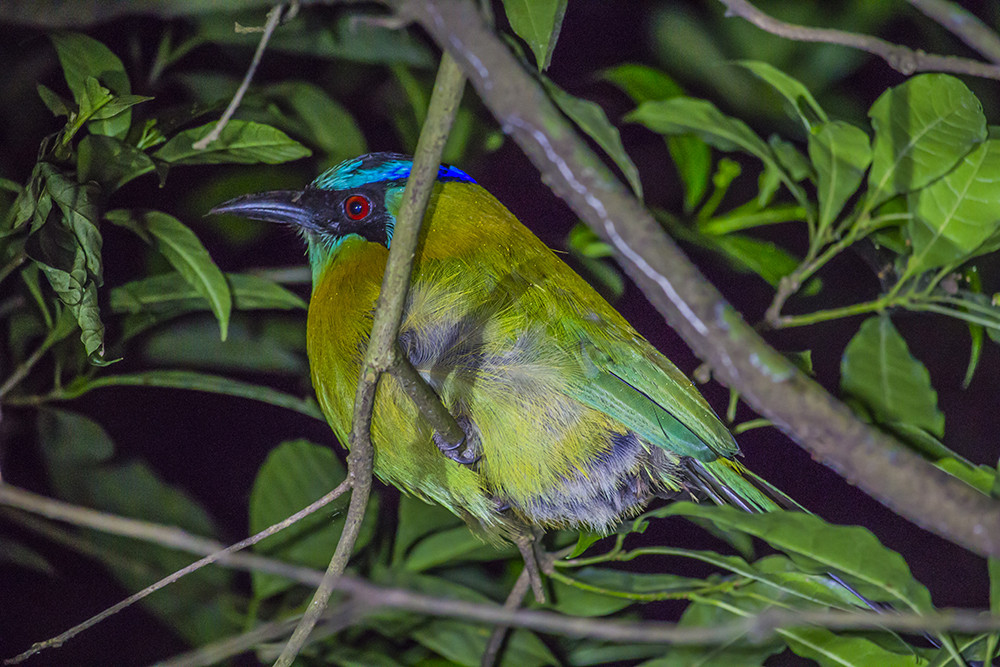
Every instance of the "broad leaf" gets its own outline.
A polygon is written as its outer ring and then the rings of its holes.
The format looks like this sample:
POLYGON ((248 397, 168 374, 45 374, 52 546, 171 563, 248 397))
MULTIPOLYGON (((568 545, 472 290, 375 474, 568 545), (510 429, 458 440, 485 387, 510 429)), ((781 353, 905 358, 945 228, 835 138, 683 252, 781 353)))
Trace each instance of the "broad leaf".
MULTIPOLYGON (((120 59, 105 46, 95 39, 79 33, 64 32, 53 34, 51 38, 59 58, 67 84, 78 106, 83 107, 84 100, 88 98, 87 85, 87 77, 93 77, 117 96, 128 96, 131 92, 130 83, 124 67, 120 59)), ((94 120, 89 125, 90 133, 121 138, 127 133, 131 123, 131 111, 126 107, 105 120, 94 120)))
POLYGON ((364 136, 351 114, 325 91, 314 84, 301 81, 289 81, 270 86, 262 91, 270 104, 271 113, 281 118, 283 127, 306 139, 326 154, 324 161, 331 166, 344 160, 368 152, 364 136))
POLYGON ((675 515, 705 518, 726 529, 739 530, 765 541, 777 549, 798 557, 804 557, 819 567, 841 573, 882 592, 881 599, 901 601, 915 611, 930 611, 933 607, 928 590, 912 576, 904 559, 897 553, 883 546, 871 532, 861 527, 828 524, 817 516, 800 512, 788 511, 749 514, 730 507, 701 505, 685 502, 677 502, 664 509, 664 515, 675 515))
POLYGON ((742 60, 737 63, 774 88, 785 100, 790 108, 792 118, 797 117, 803 124, 807 131, 812 129, 815 124, 828 122, 828 118, 825 112, 807 88, 800 82, 784 72, 765 62, 748 60, 742 60))
MULTIPOLYGON (((249 531, 254 534, 292 515, 328 493, 344 480, 346 471, 331 449, 302 440, 284 442, 271 452, 259 471, 251 491, 249 506, 249 531)), ((322 569, 328 564, 343 530, 349 494, 345 494, 332 503, 274 535, 253 546, 255 552, 300 565, 322 569)), ((294 582, 275 575, 255 571, 252 575, 254 595, 260 600, 292 587, 294 582)), ((373 534, 378 503, 376 495, 372 494, 361 530, 354 548, 356 553, 365 547, 373 534)))
POLYGON ((503 0, 504 10, 514 32, 526 42, 534 54, 537 66, 540 72, 548 68, 561 28, 562 23, 569 0, 503 0))
POLYGON ((124 210, 116 210, 106 213, 107 219, 118 225, 129 228, 154 246, 188 282, 200 294, 207 300, 219 323, 221 340, 226 340, 232 303, 230 288, 225 277, 195 234, 188 227, 172 216, 156 211, 149 211, 135 214, 124 210))
POLYGON ((858 188, 872 157, 868 135, 858 127, 841 121, 818 124, 809 136, 808 149, 810 159, 816 171, 819 204, 818 219, 820 231, 826 229, 837 217, 848 199, 858 188))
POLYGON ((78 145, 77 163, 78 177, 81 182, 94 181, 98 182, 105 193, 110 194, 130 181, 155 169, 152 159, 144 152, 117 138, 98 135, 87 135, 81 139, 78 145))
POLYGON ((127 374, 106 375, 69 386, 64 392, 66 398, 74 398, 97 388, 115 386, 159 387, 191 390, 245 398, 292 410, 321 421, 325 419, 317 404, 311 399, 304 399, 281 392, 265 386, 248 383, 221 376, 184 370, 150 370, 142 372, 127 374))
POLYGON ((445 565, 452 566, 461 562, 495 560, 512 557, 518 552, 509 544, 499 547, 488 544, 463 524, 455 527, 431 534, 421 539, 409 550, 403 567, 408 571, 419 572, 445 565))
POLYGON ((207 136, 215 128, 215 122, 180 132, 155 152, 153 157, 173 165, 182 164, 218 164, 223 163, 254 164, 258 163, 277 164, 310 156, 311 151, 289 137, 283 132, 267 125, 248 121, 230 120, 218 138, 202 150, 194 147, 195 143, 207 136))
MULTIPOLYGON (((209 308, 210 304, 198 290, 179 273, 169 273, 148 277, 127 283, 111 290, 109 302, 112 311, 119 313, 160 312, 187 312, 209 308)), ((307 305, 300 297, 276 283, 252 274, 241 274, 227 273, 225 277, 232 295, 234 307, 239 310, 276 309, 284 310, 299 309, 305 310, 307 305)))
POLYGON ((638 171, 622 144, 619 131, 608 119, 602 108, 597 103, 576 97, 566 92, 550 81, 545 80, 546 88, 553 100, 566 115, 600 146, 603 151, 613 160, 625 176, 637 197, 642 199, 642 186, 638 171))
POLYGON ((959 79, 943 74, 920 74, 883 93, 870 108, 869 113, 875 133, 872 166, 869 176, 869 205, 874 206, 896 195, 920 188, 951 170, 959 160, 987 136, 986 122, 979 100, 959 79))
POLYGON ((973 253, 1000 228, 1000 189, 996 186, 1000 178, 1000 140, 990 139, 961 159, 957 167, 935 182, 910 194, 909 207, 914 216, 907 227, 914 249, 906 271, 915 273, 953 263, 973 253))
POLYGON ((937 395, 932 386, 929 373, 924 365, 910 354, 905 341, 885 315, 866 319, 845 350, 841 362, 841 391, 860 400, 871 410, 877 421, 884 423, 903 422, 922 428, 940 437, 944 430, 944 416, 937 406, 937 395))
POLYGON ((461 524, 460 518, 440 505, 426 502, 408 494, 402 494, 399 499, 397 524, 393 546, 393 554, 392 561, 394 566, 400 564, 406 556, 410 548, 421 538, 432 533, 455 527, 461 524))

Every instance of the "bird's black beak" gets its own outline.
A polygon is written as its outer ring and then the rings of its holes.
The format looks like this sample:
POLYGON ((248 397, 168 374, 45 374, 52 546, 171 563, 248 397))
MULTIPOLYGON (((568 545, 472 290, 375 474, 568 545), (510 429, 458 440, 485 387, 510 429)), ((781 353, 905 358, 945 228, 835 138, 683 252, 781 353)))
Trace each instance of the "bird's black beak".
POLYGON ((214 207, 208 214, 227 214, 262 221, 288 224, 318 232, 330 224, 327 209, 330 203, 326 192, 307 189, 303 191, 273 191, 241 196, 214 207))

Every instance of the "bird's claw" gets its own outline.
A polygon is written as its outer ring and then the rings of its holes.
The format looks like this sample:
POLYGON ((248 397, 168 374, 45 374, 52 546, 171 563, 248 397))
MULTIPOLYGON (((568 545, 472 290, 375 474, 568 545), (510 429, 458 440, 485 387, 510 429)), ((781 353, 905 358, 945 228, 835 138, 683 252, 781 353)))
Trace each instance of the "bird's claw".
POLYGON ((477 443, 478 439, 469 435, 473 425, 467 417, 461 416, 456 420, 465 434, 458 442, 453 444, 448 442, 437 432, 433 432, 433 440, 440 451, 448 458, 462 465, 473 466, 481 459, 481 455, 478 451, 477 443))

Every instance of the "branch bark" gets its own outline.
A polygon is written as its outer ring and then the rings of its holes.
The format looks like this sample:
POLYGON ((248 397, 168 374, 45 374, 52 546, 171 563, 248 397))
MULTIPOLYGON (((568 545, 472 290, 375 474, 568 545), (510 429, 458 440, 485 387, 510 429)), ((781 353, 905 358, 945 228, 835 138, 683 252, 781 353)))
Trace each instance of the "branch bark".
POLYGON ((817 459, 903 517, 978 554, 1000 557, 1000 504, 936 468, 886 434, 858 420, 849 409, 789 363, 753 331, 677 247, 644 208, 587 146, 544 94, 543 89, 480 18, 473 5, 457 0, 384 0, 400 14, 421 24, 439 45, 451 52, 501 126, 521 147, 542 173, 543 180, 615 250, 617 259, 667 321, 726 384, 738 390, 751 405, 817 459))
MULTIPOLYGON (((832 29, 807 27, 779 20, 763 12, 746 0, 719 0, 727 9, 727 15, 738 16, 767 32, 795 41, 818 42, 840 45, 865 51, 881 58, 892 68, 907 76, 922 71, 946 72, 1000 80, 1000 66, 960 57, 931 54, 892 43, 873 36, 832 29)), ((933 3, 924 2, 915 4, 929 5, 933 3)))

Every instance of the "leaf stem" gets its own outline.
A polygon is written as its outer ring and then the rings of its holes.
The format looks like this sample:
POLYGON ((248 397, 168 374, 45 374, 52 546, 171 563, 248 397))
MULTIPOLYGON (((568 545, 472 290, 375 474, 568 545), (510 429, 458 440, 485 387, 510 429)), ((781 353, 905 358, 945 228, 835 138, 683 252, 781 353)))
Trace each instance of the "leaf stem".
POLYGON ((770 323, 775 329, 782 329, 808 325, 838 319, 855 315, 881 311, 890 307, 903 304, 884 297, 869 302, 865 302, 837 308, 817 311, 801 315, 791 316, 782 316, 770 323))

